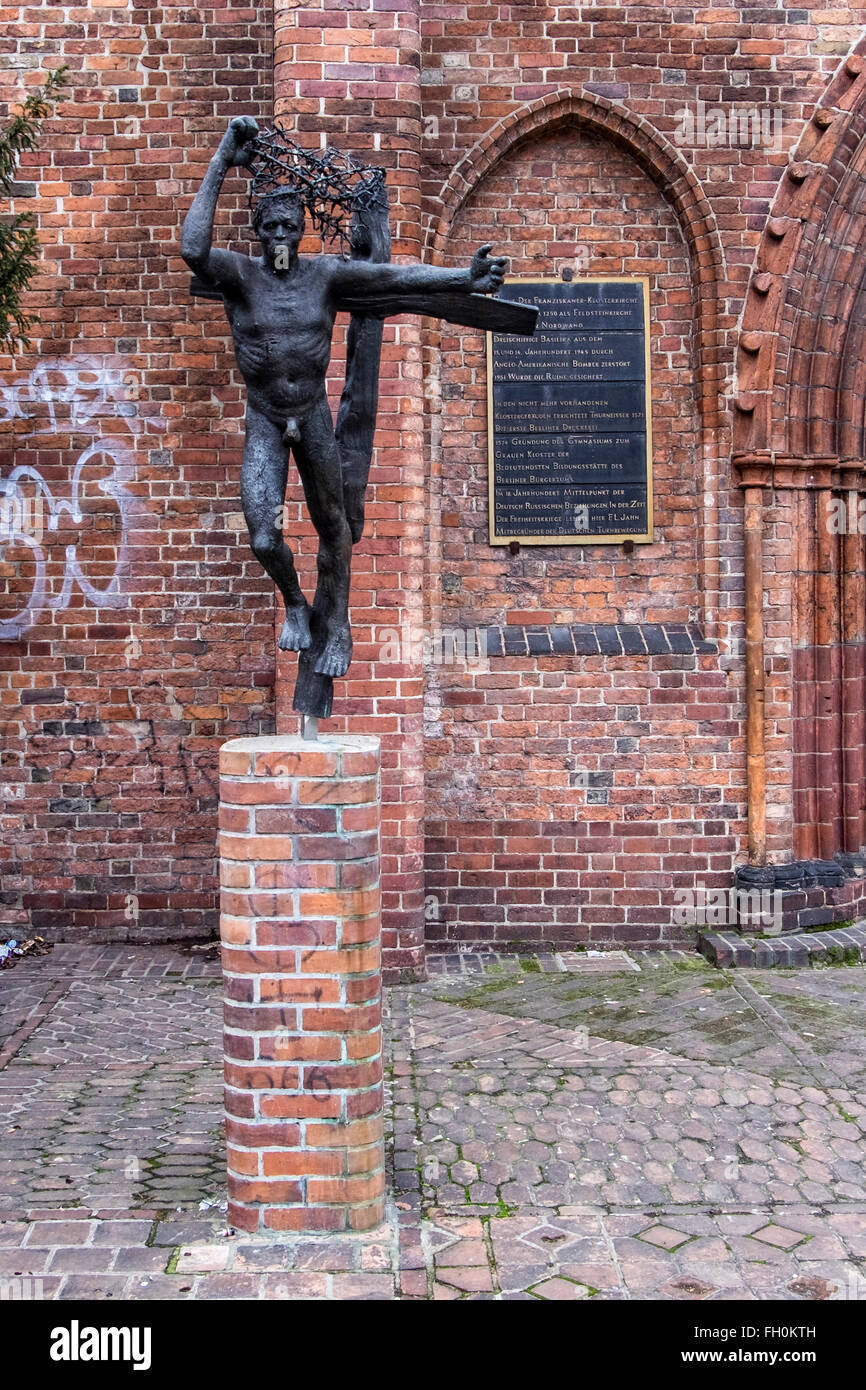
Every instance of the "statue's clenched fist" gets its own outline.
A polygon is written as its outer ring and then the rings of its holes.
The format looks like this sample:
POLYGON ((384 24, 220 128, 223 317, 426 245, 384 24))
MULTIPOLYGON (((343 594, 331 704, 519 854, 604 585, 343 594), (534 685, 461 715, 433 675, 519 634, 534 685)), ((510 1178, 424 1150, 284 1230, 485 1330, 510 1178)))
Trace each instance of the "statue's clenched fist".
POLYGON ((258 123, 250 116, 240 116, 233 119, 230 123, 222 142, 222 151, 229 165, 244 167, 249 165, 253 153, 252 144, 259 131, 258 123))

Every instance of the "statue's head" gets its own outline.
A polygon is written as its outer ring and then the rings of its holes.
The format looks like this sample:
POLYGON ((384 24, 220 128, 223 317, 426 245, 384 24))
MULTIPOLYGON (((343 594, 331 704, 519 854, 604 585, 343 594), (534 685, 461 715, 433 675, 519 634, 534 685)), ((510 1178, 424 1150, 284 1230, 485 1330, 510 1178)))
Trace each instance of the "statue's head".
POLYGON ((265 258, 275 270, 287 269, 296 255, 304 233, 305 213, 303 201, 299 195, 290 190, 274 192, 261 198, 256 204, 252 219, 253 229, 260 240, 265 258))

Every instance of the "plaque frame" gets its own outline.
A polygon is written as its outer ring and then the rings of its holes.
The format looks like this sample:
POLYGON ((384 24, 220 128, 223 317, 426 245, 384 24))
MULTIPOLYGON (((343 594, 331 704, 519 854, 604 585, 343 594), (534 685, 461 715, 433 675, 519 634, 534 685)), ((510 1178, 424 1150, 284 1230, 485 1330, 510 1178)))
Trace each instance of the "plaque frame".
POLYGON ((486 333, 488 469, 488 518, 490 547, 506 546, 516 542, 523 546, 597 545, 618 544, 629 541, 639 544, 652 543, 654 539, 651 353, 649 276, 581 276, 565 282, 561 276, 507 276, 504 283, 527 287, 543 284, 638 284, 642 286, 644 325, 646 449, 645 469, 648 530, 644 533, 620 533, 598 536, 583 532, 571 535, 541 536, 497 535, 495 531, 494 472, 493 334, 486 333))

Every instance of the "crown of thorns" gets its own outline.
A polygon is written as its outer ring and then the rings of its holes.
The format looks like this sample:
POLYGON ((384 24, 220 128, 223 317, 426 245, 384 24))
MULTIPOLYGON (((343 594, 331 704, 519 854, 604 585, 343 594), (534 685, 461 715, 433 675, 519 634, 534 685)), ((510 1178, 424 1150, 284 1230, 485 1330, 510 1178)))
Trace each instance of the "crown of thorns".
POLYGON ((382 206, 385 195, 385 169, 366 165, 334 149, 311 150, 300 147, 279 125, 259 132, 252 144, 252 155, 249 166, 252 176, 249 191, 249 205, 252 210, 264 199, 280 195, 297 198, 303 205, 314 227, 324 239, 338 239, 345 249, 349 244, 351 216, 358 210, 382 206))

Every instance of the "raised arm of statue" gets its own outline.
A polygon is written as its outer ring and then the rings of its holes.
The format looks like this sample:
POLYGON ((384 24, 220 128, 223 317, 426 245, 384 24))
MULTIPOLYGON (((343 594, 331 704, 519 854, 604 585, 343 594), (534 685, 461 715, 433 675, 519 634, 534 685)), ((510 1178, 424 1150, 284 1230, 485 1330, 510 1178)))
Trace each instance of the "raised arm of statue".
POLYGON ((258 126, 251 117, 237 117, 232 120, 215 154, 211 160, 206 174, 185 219, 182 230, 181 253, 188 266, 203 280, 218 287, 228 287, 239 280, 245 258, 235 253, 212 248, 213 221, 218 198, 226 173, 234 166, 247 166, 252 156, 252 142, 258 133, 258 126))

